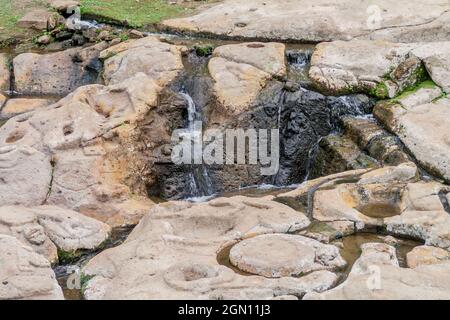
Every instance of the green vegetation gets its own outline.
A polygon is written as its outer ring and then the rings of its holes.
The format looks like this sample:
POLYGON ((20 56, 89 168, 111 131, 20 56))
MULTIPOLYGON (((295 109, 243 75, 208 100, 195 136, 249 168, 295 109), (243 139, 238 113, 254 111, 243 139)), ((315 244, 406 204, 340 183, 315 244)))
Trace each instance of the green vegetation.
POLYGON ((15 10, 13 9, 12 5, 12 1, 0 1, 0 32, 2 33, 12 31, 15 26, 15 25, 20 18, 21 17, 19 13, 15 10))
POLYGON ((61 249, 58 248, 57 252, 60 265, 61 264, 68 264, 72 263, 78 259, 80 255, 80 252, 76 251, 65 251, 61 249))
POLYGON ((134 0, 81 0, 81 13, 82 15, 95 18, 103 22, 120 23, 125 23, 131 27, 137 28, 154 23, 156 23, 164 19, 175 17, 185 11, 185 8, 179 5, 173 5, 164 0, 142 0, 138 1, 134 0))
POLYGON ((206 45, 200 46, 202 45, 195 45, 194 48, 196 52, 197 55, 202 57, 206 57, 212 55, 212 54, 214 50, 214 46, 212 45, 206 45))
POLYGON ((379 82, 375 87, 370 90, 370 94, 380 99, 386 99, 388 96, 388 89, 385 83, 383 82, 379 82))
POLYGON ((397 101, 402 99, 416 92, 420 89, 432 89, 437 87, 437 85, 431 80, 425 80, 409 88, 404 91, 399 95, 393 99, 391 100, 396 101, 397 101))

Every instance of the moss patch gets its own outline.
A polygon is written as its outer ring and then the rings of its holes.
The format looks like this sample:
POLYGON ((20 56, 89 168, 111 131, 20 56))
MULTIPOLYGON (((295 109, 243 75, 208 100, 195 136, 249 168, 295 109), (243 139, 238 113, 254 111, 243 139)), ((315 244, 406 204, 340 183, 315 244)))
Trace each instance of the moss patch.
POLYGON ((385 83, 384 82, 380 82, 373 88, 369 91, 370 94, 375 97, 381 99, 386 99, 388 96, 388 89, 385 83))
POLYGON ((108 22, 125 24, 131 27, 138 28, 161 21, 161 20, 177 16, 186 11, 185 8, 179 5, 172 5, 164 0, 142 0, 138 1, 134 0, 81 0, 81 15, 93 17, 103 22, 108 22))
POLYGON ((404 91, 399 95, 392 99, 392 101, 397 102, 402 99, 416 92, 421 89, 431 89, 438 88, 438 86, 431 80, 426 80, 419 83, 414 86, 410 87, 404 91))

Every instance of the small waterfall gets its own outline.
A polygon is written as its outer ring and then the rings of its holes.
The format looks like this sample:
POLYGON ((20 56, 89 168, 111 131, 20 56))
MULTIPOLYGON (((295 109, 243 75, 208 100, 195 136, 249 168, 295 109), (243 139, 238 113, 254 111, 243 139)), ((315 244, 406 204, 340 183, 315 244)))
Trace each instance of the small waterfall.
MULTIPOLYGON (((214 190, 212 181, 208 174, 207 168, 203 165, 198 165, 192 164, 191 170, 188 174, 189 186, 189 192, 192 197, 197 198, 206 197, 214 194, 214 190)), ((197 109, 196 105, 192 98, 185 90, 179 93, 186 101, 188 104, 188 127, 190 136, 192 142, 198 141, 198 139, 202 139, 202 132, 195 127, 195 122, 202 120, 201 112, 197 109)))
POLYGON ((321 142, 323 138, 322 137, 318 139, 318 140, 312 147, 309 151, 308 154, 306 165, 306 174, 304 180, 304 182, 307 182, 309 179, 311 173, 312 167, 313 169, 314 162, 316 159, 317 153, 319 149, 320 142, 321 142))

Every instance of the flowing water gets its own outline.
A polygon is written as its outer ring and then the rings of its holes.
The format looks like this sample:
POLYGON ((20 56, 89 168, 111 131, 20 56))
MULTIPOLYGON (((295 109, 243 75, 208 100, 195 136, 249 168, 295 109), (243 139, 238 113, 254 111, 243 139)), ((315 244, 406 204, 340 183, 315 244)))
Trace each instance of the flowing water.
MULTIPOLYGON (((210 196, 214 194, 214 190, 212 181, 208 174, 207 168, 201 164, 193 164, 191 167, 191 172, 188 173, 189 179, 190 196, 195 199, 201 197, 199 198, 210 196)), ((179 93, 181 94, 188 104, 188 127, 189 135, 191 140, 194 145, 201 143, 202 135, 201 128, 196 128, 196 123, 203 121, 201 112, 197 109, 196 105, 192 98, 188 93, 183 91, 179 93)))

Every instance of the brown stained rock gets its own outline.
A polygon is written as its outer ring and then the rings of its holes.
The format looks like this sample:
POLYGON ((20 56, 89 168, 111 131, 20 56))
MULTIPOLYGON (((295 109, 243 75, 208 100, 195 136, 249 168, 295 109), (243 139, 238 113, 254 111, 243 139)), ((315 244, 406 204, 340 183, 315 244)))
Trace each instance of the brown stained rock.
POLYGON ((0 112, 0 119, 8 119, 20 114, 31 111, 50 105, 52 102, 47 99, 41 99, 15 98, 13 99, 9 99, 0 112))

